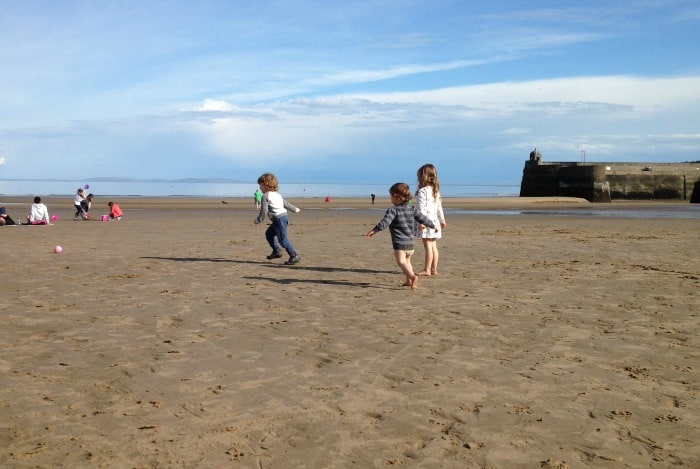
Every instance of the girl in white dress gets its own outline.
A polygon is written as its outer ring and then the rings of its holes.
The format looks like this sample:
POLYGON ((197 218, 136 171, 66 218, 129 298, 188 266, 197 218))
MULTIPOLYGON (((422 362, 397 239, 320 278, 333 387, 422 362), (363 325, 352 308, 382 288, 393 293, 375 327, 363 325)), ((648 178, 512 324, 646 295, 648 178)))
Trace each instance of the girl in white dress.
POLYGON ((425 252, 425 260, 423 270, 416 272, 416 275, 429 276, 438 274, 438 268, 439 254, 437 244, 437 240, 441 238, 442 229, 446 228, 446 224, 442 207, 437 171, 432 164, 425 164, 417 170, 418 188, 415 199, 417 211, 430 219, 436 227, 439 225, 441 229, 436 230, 424 225, 417 225, 416 237, 422 239, 425 252))

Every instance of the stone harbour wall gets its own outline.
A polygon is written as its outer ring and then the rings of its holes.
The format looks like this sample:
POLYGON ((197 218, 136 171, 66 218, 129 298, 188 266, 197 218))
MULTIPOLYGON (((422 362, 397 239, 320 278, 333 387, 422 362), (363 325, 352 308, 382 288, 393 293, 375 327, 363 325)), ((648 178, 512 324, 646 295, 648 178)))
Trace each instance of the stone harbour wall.
POLYGON ((613 163, 597 162, 593 163, 577 162, 542 162, 540 153, 535 151, 530 154, 530 159, 525 162, 521 184, 520 197, 564 196, 584 198, 592 202, 609 202, 616 199, 639 200, 688 200, 694 203, 700 202, 700 179, 700 162, 686 163, 613 163))

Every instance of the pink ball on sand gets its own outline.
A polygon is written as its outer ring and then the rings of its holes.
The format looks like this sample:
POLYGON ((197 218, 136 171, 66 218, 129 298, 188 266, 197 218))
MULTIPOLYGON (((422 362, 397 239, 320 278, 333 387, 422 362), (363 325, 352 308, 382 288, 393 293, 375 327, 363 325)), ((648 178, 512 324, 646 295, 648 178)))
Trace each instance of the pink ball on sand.
POLYGON ((60 245, 56 245, 58 246, 55 246, 54 251, 56 253, 61 253, 63 249, 60 245))
POLYGON ((58 216, 57 215, 53 215, 51 218, 51 221, 54 222, 58 220, 58 216))

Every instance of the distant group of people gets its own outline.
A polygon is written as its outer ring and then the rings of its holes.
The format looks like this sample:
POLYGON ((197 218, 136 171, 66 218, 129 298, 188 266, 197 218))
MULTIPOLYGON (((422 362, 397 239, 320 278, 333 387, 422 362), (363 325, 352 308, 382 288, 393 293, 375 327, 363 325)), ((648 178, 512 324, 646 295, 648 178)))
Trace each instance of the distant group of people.
POLYGON ((86 196, 84 194, 84 188, 78 188, 76 194, 74 201, 75 212, 74 216, 74 220, 78 220, 80 216, 80 218, 84 220, 88 220, 92 219, 90 212, 92 200, 95 196, 91 193, 86 196))
MULTIPOLYGON (((74 220, 93 220, 92 216, 90 213, 92 201, 94 199, 94 195, 90 193, 85 196, 83 188, 79 188, 76 192, 74 203, 75 212, 74 216, 74 220)), ((123 213, 121 209, 117 203, 111 201, 107 204, 110 211, 108 218, 111 220, 121 220, 123 213)))
MULTIPOLYGON (((30 210, 26 218, 26 224, 31 225, 51 225, 52 220, 49 215, 48 209, 42 201, 41 197, 36 196, 33 200, 30 210)), ((82 188, 77 190, 74 200, 74 207, 75 209, 74 220, 92 220, 90 213, 91 205, 94 195, 91 193, 84 197, 84 191, 82 188)), ((0 207, 0 226, 14 226, 24 224, 20 221, 15 221, 7 212, 6 207, 0 207)), ((108 217, 111 220, 122 220, 123 212, 116 202, 111 201, 107 204, 110 210, 108 217)))
MULTIPOLYGON (((425 164, 417 170, 418 189, 415 194, 415 204, 411 203, 413 197, 408 184, 401 182, 395 183, 390 187, 389 192, 393 206, 386 210, 384 217, 365 235, 368 239, 384 229, 389 229, 396 262, 406 278, 403 285, 416 289, 418 276, 433 276, 438 274, 439 253, 437 243, 446 225, 440 192, 440 187, 436 168, 431 164, 425 164), (411 261, 414 251, 414 237, 422 240, 425 253, 423 270, 414 273, 411 261)), ((288 210, 297 213, 301 210, 284 199, 278 191, 279 183, 276 177, 270 173, 265 173, 257 179, 259 187, 254 196, 256 207, 259 212, 253 223, 260 224, 267 217, 272 222, 264 234, 272 251, 266 258, 270 260, 283 257, 282 250, 286 251, 290 258, 284 264, 291 265, 297 264, 301 259, 288 237, 288 210)), ((371 194, 372 204, 375 200, 375 195, 371 194)))
MULTIPOLYGON (((415 194, 415 204, 412 205, 413 195, 408 184, 401 182, 393 184, 389 190, 390 198, 393 206, 387 209, 384 216, 365 236, 369 239, 382 230, 389 229, 395 261, 407 279, 402 285, 416 288, 418 276, 432 276, 438 274, 439 253, 437 243, 446 225, 441 199, 437 170, 432 164, 425 164, 417 170, 418 189, 415 194), (414 251, 414 237, 422 240, 425 254, 423 270, 414 273, 411 261, 414 251)), ((297 213, 302 210, 288 202, 278 191, 279 183, 275 175, 270 173, 264 173, 257 180, 259 188, 254 195, 258 215, 254 220, 255 225, 261 223, 267 218, 272 222, 264 234, 272 251, 266 258, 271 260, 283 257, 283 249, 289 256, 286 265, 295 265, 302 259, 288 238, 288 210, 297 213)), ((41 198, 36 196, 27 217, 27 223, 33 225, 50 225, 51 221, 46 205, 42 203, 41 198)), ((90 211, 94 194, 84 195, 84 188, 79 188, 74 199, 75 219, 91 220, 90 211)), ((123 212, 117 203, 110 201, 108 205, 110 209, 109 220, 121 220, 123 212)), ((18 224, 7 213, 5 207, 0 207, 0 226, 18 224)), ((373 204, 375 200, 375 194, 371 194, 373 204)))
MULTIPOLYGON (((42 202, 39 196, 33 198, 33 204, 31 205, 29 213, 26 218, 28 225, 49 225, 51 224, 47 207, 42 202)), ((21 221, 16 221, 7 213, 7 209, 4 207, 0 207, 0 226, 13 226, 22 225, 21 221)))

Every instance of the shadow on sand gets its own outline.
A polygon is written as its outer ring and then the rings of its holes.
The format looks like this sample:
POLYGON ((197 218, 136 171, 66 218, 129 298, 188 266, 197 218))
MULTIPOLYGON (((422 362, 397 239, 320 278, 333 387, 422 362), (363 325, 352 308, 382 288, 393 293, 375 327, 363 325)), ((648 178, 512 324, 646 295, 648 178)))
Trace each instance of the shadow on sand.
POLYGON ((396 274, 401 273, 397 270, 380 270, 361 268, 326 267, 320 266, 310 266, 297 264, 293 266, 287 266, 283 264, 261 261, 241 260, 221 258, 191 257, 170 257, 142 256, 141 259, 162 260, 178 262, 203 262, 224 263, 247 264, 258 265, 271 268, 290 268, 298 270, 302 270, 322 272, 346 272, 364 274, 396 274))

